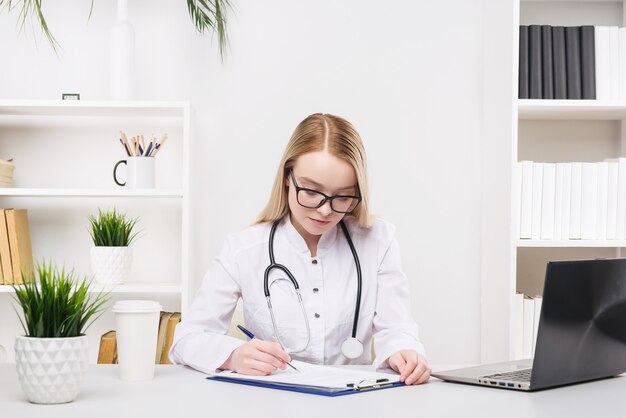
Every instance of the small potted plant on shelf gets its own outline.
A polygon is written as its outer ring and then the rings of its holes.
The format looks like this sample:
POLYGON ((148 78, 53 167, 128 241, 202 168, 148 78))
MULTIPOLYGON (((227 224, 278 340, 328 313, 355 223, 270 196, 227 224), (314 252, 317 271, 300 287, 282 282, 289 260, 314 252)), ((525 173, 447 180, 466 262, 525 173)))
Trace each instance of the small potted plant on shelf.
POLYGON ((98 216, 89 215, 90 233, 94 245, 91 249, 91 261, 96 283, 105 284, 123 284, 129 274, 132 261, 132 250, 130 246, 137 237, 137 233, 132 233, 139 219, 129 218, 126 213, 120 213, 113 209, 113 211, 98 211, 98 216))
POLYGON ((73 271, 59 270, 52 262, 48 264, 44 263, 37 265, 29 280, 24 276, 24 285, 12 285, 15 292, 15 299, 22 311, 23 319, 18 315, 26 335, 15 337, 15 357, 18 379, 30 402, 44 404, 70 403, 78 394, 88 362, 88 342, 85 331, 97 318, 108 298, 108 294, 102 293, 97 294, 89 292, 91 282, 84 279, 78 280, 73 271))

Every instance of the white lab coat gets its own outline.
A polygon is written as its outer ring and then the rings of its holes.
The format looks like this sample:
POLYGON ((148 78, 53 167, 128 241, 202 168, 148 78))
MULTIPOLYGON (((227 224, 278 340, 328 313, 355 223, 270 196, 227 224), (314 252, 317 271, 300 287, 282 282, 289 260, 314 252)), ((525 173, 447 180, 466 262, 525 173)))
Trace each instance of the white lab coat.
MULTIPOLYGON (((407 278, 402 272, 399 249, 395 236, 395 226, 378 218, 370 229, 360 228, 354 218, 349 216, 344 217, 360 261, 362 273, 362 292, 357 337, 365 346, 361 358, 350 360, 341 354, 341 345, 352 331, 357 291, 357 275, 352 253, 339 225, 323 234, 318 243, 317 256, 312 258, 305 242, 286 216, 276 230, 274 241, 275 262, 286 266, 298 281, 311 332, 311 342, 305 351, 291 354, 292 358, 318 364, 372 364, 370 346, 373 337, 376 356, 375 367, 386 366, 386 360, 399 349, 413 349, 424 355, 424 349, 418 338, 418 326, 412 318, 407 278)), ((258 224, 227 237, 221 253, 211 264, 191 306, 176 329, 170 359, 177 364, 184 364, 209 374, 215 373, 234 349, 244 343, 240 340, 226 335, 237 301, 242 298, 246 327, 259 339, 276 341, 263 288, 265 270, 269 263, 268 243, 271 224, 258 224)), ((286 347, 297 349, 306 344, 307 334, 303 315, 290 281, 277 279, 287 277, 275 269, 270 275, 271 300, 279 332, 286 347)))

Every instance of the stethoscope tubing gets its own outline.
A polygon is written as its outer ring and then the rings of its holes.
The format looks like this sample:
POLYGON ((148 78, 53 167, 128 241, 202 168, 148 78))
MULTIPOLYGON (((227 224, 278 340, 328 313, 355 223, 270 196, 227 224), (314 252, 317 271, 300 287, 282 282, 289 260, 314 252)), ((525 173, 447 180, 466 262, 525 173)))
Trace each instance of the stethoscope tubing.
MULTIPOLYGON (((301 296, 298 282, 286 266, 275 263, 274 250, 274 238, 275 232, 280 221, 275 221, 271 227, 268 246, 270 262, 264 273, 264 292, 268 306, 275 334, 281 345, 285 348, 279 336, 275 320, 271 303, 269 280, 269 275, 272 270, 277 269, 285 273, 294 286, 296 293, 304 315, 307 329, 307 343, 302 350, 289 350, 292 352, 297 352, 304 351, 309 345, 311 335, 308 320, 301 296)), ((362 273, 359 258, 346 226, 342 219, 339 224, 351 250, 355 262, 357 273, 357 294, 355 306, 355 311, 351 336, 356 339, 356 334, 360 310, 362 287, 362 273)))
POLYGON ((360 306, 362 290, 362 278, 361 267, 357 252, 356 251, 350 236, 347 230, 347 228, 342 219, 339 223, 346 238, 354 259, 356 267, 357 273, 357 295, 356 300, 352 334, 350 335, 354 338, 356 338, 356 331, 357 329, 360 310, 360 306))

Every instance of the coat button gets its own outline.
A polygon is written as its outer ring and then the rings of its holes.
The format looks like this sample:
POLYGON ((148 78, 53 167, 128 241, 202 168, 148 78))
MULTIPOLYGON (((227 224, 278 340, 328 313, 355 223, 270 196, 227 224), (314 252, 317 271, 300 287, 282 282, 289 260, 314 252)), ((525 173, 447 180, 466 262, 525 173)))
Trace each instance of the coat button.
POLYGON ((313 259, 312 262, 312 264, 317 265, 318 262, 317 259, 313 259))
POLYGON ((315 318, 319 318, 320 316, 320 314, 318 313, 316 313, 314 314, 315 318))

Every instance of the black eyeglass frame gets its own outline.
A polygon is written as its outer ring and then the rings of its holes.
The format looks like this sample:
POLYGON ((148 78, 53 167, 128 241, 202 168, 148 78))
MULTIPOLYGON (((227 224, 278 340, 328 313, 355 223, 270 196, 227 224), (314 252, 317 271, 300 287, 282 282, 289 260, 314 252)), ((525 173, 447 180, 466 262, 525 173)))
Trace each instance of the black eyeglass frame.
POLYGON ((342 213, 344 214, 349 213, 355 210, 361 202, 362 198, 361 196, 343 195, 339 195, 329 196, 317 190, 306 188, 300 187, 297 183, 292 169, 290 169, 289 174, 294 185, 296 192, 296 199, 298 203, 303 207, 310 209, 316 209, 321 207, 328 201, 330 201, 330 206, 333 211, 337 213, 342 213), (321 195, 323 198, 318 205, 314 206, 308 206, 301 203, 298 195, 301 190, 314 193, 321 195), (333 200, 337 198, 347 198, 356 199, 357 201, 356 205, 347 211, 342 211, 336 210, 333 206, 333 200))

